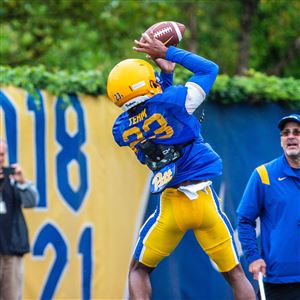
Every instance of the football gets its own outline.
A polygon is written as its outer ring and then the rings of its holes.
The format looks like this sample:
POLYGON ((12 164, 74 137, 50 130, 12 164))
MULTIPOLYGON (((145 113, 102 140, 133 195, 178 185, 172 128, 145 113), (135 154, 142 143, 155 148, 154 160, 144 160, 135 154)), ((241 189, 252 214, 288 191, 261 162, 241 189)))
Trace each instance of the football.
MULTIPOLYGON (((148 34, 152 31, 154 35, 154 37, 164 43, 166 47, 173 46, 177 46, 177 45, 181 40, 185 31, 185 25, 182 24, 177 22, 171 21, 162 21, 164 22, 160 22, 153 25, 144 32, 148 34)), ((143 38, 141 38, 141 43, 143 40, 143 38)))

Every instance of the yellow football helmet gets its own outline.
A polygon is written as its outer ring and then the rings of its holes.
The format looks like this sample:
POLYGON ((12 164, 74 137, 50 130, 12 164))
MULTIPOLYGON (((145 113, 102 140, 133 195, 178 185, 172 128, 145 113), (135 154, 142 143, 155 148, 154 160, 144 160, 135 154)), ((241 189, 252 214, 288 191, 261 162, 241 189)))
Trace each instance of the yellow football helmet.
POLYGON ((107 89, 108 96, 114 103, 125 111, 146 100, 158 93, 162 92, 161 86, 157 81, 152 65, 145 61, 140 59, 127 59, 117 64, 112 70, 108 76, 107 89))

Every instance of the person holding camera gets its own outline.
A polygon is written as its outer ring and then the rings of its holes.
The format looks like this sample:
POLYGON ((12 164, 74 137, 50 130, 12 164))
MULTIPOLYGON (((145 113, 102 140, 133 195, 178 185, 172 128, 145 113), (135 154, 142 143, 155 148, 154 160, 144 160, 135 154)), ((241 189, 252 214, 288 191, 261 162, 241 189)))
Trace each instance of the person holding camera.
POLYGON ((8 167, 4 166, 7 149, 7 145, 5 141, 0 139, 0 300, 13 299, 22 299, 23 273, 23 266, 22 259, 24 254, 30 251, 27 225, 21 208, 31 208, 37 205, 38 195, 36 188, 30 181, 26 180, 22 169, 19 164, 14 164, 8 167))

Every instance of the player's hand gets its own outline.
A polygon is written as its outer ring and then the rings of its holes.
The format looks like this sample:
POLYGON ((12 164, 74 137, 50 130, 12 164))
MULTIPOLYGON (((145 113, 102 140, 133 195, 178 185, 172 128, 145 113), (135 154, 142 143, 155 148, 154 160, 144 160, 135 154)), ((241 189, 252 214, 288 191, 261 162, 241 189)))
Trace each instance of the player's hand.
POLYGON ((25 183, 26 180, 25 179, 24 174, 22 170, 22 169, 19 164, 13 164, 12 166, 15 170, 14 175, 12 175, 12 176, 16 182, 20 183, 21 184, 25 183))
MULTIPOLYGON (((158 58, 153 60, 156 64, 161 70, 162 72, 170 74, 174 72, 175 66, 176 64, 172 62, 161 58, 158 58)), ((152 59, 149 55, 149 58, 147 55, 147 58, 152 59)))
POLYGON ((266 274, 266 264, 264 260, 263 259, 259 259, 254 261, 249 265, 249 272, 252 273, 254 279, 257 280, 258 280, 258 275, 260 271, 263 275, 264 277, 266 274))
POLYGON ((168 49, 162 42, 155 38, 153 32, 149 33, 150 34, 143 33, 140 41, 135 40, 136 47, 133 47, 133 50, 138 52, 142 52, 147 54, 154 60, 158 58, 165 58, 167 50, 168 49))

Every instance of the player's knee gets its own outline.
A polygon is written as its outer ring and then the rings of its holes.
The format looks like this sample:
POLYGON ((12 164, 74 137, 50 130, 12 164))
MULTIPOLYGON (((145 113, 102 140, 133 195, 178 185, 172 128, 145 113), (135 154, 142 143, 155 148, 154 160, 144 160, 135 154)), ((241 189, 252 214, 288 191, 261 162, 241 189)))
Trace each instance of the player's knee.
POLYGON ((209 249, 204 250, 217 265, 220 272, 227 272, 231 270, 236 266, 239 264, 239 260, 238 255, 235 250, 232 239, 229 239, 209 249))
POLYGON ((239 281, 245 277, 245 274, 240 263, 233 268, 227 272, 226 273, 228 280, 231 282, 239 281))
POLYGON ((150 273, 152 272, 154 268, 152 267, 147 266, 140 262, 134 259, 133 258, 130 264, 129 270, 129 274, 133 272, 143 272, 150 273))
POLYGON ((165 257, 169 255, 168 253, 162 253, 162 252, 149 247, 144 246, 143 251, 141 251, 141 255, 138 258, 138 260, 136 256, 136 260, 140 261, 142 264, 151 268, 155 268, 165 257))

